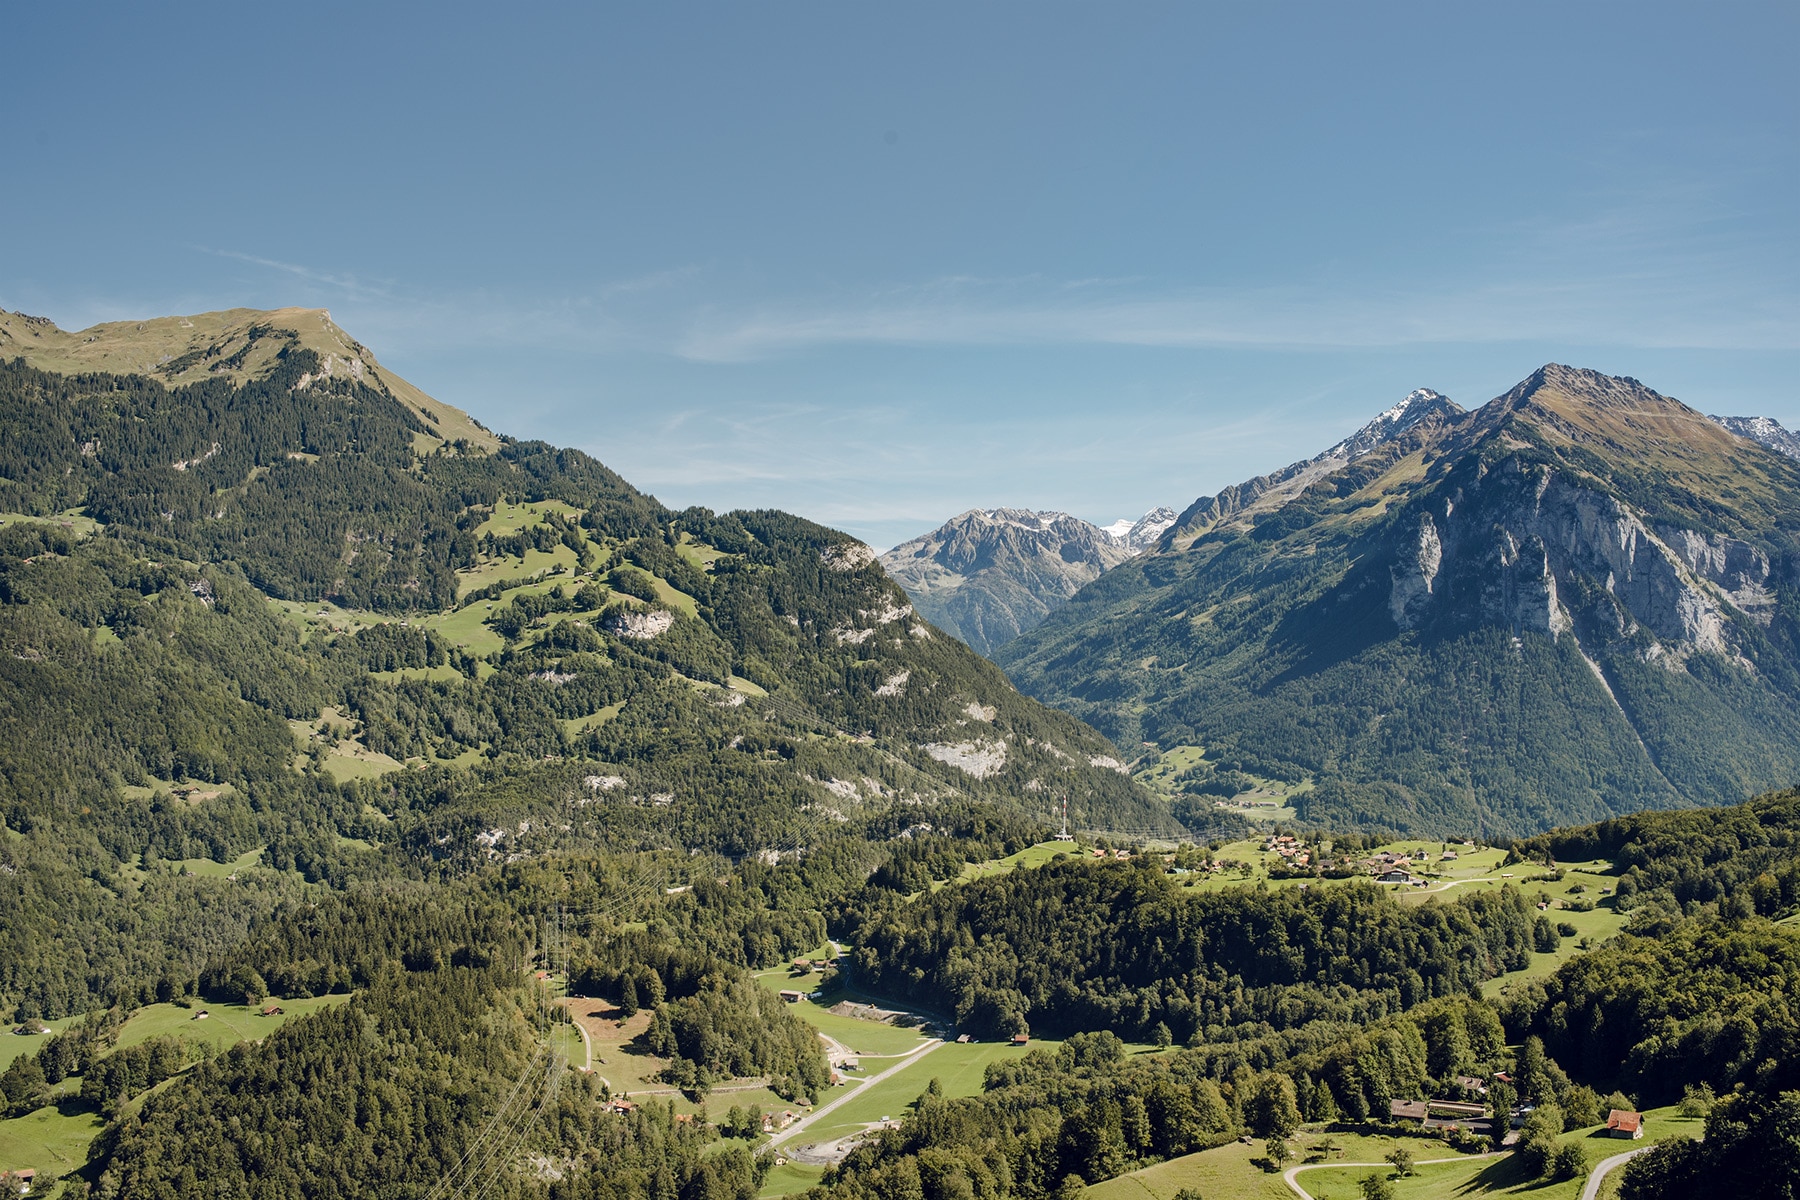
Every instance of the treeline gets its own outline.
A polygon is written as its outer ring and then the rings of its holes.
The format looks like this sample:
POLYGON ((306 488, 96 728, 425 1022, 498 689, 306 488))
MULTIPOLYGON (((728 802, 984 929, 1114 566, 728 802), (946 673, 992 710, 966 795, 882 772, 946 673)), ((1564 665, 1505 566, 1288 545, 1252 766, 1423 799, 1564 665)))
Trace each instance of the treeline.
POLYGON ((954 1010, 955 1020, 983 1036, 1105 1028, 1142 1040, 1164 1025, 1177 1040, 1217 1041, 1246 1024, 1294 1027, 1322 1018, 1367 1023, 1435 997, 1467 994, 1483 980, 1526 964, 1531 948, 1531 911, 1516 889, 1416 907, 1402 906, 1371 885, 1185 894, 1155 864, 1141 858, 1129 864, 1062 862, 939 891, 907 905, 871 889, 858 909, 845 914, 856 983, 875 992, 954 1010))

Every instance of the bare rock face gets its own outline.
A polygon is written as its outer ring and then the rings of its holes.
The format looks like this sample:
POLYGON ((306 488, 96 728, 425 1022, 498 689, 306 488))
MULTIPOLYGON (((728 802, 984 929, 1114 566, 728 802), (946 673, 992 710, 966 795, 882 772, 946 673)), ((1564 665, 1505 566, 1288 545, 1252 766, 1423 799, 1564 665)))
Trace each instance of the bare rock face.
POLYGON ((1555 636, 1576 628, 1579 622, 1560 596, 1572 590, 1588 596, 1580 617, 1622 635, 1642 630, 1670 650, 1727 652, 1731 649, 1726 605, 1767 626, 1777 606, 1767 554, 1743 541, 1671 526, 1652 529, 1630 505, 1573 474, 1512 455, 1443 503, 1441 523, 1428 512, 1419 519, 1417 545, 1410 541, 1397 549, 1388 608, 1401 630, 1413 629, 1434 614, 1465 617, 1555 636))
POLYGON ((1395 622, 1403 629, 1413 628, 1430 597, 1442 562, 1442 545, 1435 522, 1430 515, 1420 517, 1416 544, 1402 551, 1400 563, 1393 568, 1389 608, 1395 622))
POLYGON ((660 610, 625 610, 612 615, 605 622, 605 628, 617 636, 637 640, 651 640, 667 632, 674 624, 674 614, 660 610))

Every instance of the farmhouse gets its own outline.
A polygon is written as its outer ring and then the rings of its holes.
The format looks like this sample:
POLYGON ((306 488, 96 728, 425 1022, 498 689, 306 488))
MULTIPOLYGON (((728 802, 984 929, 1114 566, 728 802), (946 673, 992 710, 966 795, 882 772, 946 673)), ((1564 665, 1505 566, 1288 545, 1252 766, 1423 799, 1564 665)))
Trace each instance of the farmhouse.
POLYGON ((0 1172, 0 1189, 4 1189, 4 1194, 23 1196, 31 1192, 35 1179, 35 1169, 25 1168, 12 1171, 0 1172))
POLYGON ((1423 1121, 1429 1116, 1429 1104, 1423 1100, 1397 1100, 1390 1100, 1390 1120, 1412 1120, 1423 1121))
POLYGON ((1010 1040, 1012 1045, 1021 1046, 1028 1044, 1029 1040, 1028 1034, 1023 1033, 1019 1033, 1012 1036, 1010 1040))
POLYGON ((794 1005, 804 998, 804 993, 798 990, 784 989, 779 992, 780 998, 786 1002, 794 1005))
POLYGON ((1609 1111, 1606 1127, 1608 1136, 1616 1138, 1638 1139, 1643 1136, 1641 1112, 1614 1109, 1609 1111))

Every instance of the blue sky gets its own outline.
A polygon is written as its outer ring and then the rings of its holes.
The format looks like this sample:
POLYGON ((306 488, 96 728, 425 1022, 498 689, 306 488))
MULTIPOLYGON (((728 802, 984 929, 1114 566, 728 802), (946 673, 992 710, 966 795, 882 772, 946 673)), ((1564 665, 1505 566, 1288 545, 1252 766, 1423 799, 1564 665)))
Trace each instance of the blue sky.
POLYGON ((582 446, 673 505, 782 506, 888 545, 975 505, 1055 506, 1101 522, 1194 497, 1317 451, 1418 385, 1475 405, 1552 359, 1631 375, 1708 411, 1770 415, 1800 426, 1800 71, 1800 7, 1789 4, 763 4, 750 5, 414 6, 37 5, 8 11, 0 302, 77 328, 103 320, 230 307, 323 306, 397 371, 504 432, 582 446))

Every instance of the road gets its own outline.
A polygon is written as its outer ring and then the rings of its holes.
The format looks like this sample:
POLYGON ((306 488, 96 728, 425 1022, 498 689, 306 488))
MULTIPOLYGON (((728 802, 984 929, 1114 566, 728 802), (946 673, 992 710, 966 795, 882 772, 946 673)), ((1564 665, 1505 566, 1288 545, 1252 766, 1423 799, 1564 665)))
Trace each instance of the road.
POLYGON ((1634 1157, 1654 1148, 1654 1145, 1646 1145, 1604 1159, 1595 1165, 1581 1194, 1580 1200, 1596 1200, 1605 1176, 1634 1157))
POLYGON ((880 1073, 865 1079, 855 1081, 858 1085, 854 1089, 826 1104, 774 1136, 763 1148, 771 1149, 787 1142, 850 1100, 861 1095, 863 1091, 911 1065, 919 1059, 944 1044, 941 1039, 932 1039, 880 1073))
MULTIPOLYGON (((1297 1177, 1301 1171, 1335 1168, 1391 1168, 1391 1164, 1385 1161, 1377 1162, 1333 1162, 1302 1165, 1290 1168, 1282 1174, 1284 1181, 1294 1193, 1304 1200, 1314 1199, 1299 1183, 1297 1177)), ((1501 1152, 1490 1152, 1480 1155, 1468 1155, 1426 1160, 1416 1160, 1415 1165, 1424 1165, 1449 1162, 1469 1162, 1492 1157, 1501 1152)), ((1582 1200, 1590 1200, 1585 1195, 1582 1200)))

